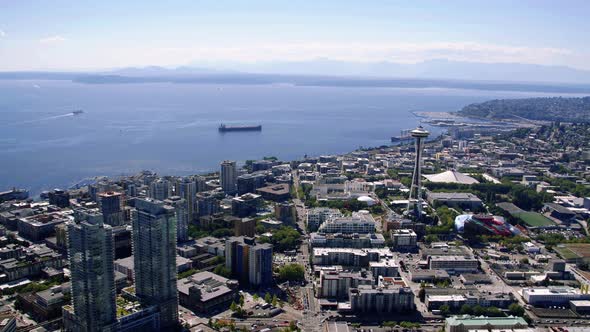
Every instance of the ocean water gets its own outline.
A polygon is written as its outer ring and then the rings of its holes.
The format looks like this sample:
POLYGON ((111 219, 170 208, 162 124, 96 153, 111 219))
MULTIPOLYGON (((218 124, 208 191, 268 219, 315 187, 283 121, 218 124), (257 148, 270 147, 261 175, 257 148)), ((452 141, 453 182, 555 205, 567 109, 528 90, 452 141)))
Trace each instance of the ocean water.
POLYGON ((56 187, 68 187, 93 176, 130 174, 145 169, 153 170, 163 174, 190 174, 216 170, 223 159, 243 161, 270 155, 289 160, 311 155, 342 153, 358 148, 388 144, 390 136, 399 134, 400 130, 414 127, 420 123, 409 111, 455 111, 467 104, 495 98, 511 98, 536 96, 548 94, 466 90, 336 87, 305 87, 289 85, 214 85, 162 83, 152 84, 82 84, 65 81, 21 81, 0 80, 0 190, 15 186, 29 189, 33 194, 56 187), (262 124, 262 132, 237 132, 220 134, 217 129, 220 123, 233 124, 262 124), (78 109, 84 110, 83 114, 74 116, 71 112, 78 109))

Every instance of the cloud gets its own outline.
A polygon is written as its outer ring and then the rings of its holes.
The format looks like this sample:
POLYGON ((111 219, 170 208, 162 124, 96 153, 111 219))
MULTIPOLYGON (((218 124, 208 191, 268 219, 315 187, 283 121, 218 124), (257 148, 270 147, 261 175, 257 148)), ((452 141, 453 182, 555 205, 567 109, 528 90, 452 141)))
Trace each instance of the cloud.
POLYGON ((5 31, 4 31, 0 29, 0 38, 6 36, 6 35, 5 31))
POLYGON ((66 38, 62 37, 64 36, 57 35, 53 35, 55 36, 51 36, 44 38, 40 39, 39 42, 43 44, 51 44, 60 43, 66 41, 66 38))

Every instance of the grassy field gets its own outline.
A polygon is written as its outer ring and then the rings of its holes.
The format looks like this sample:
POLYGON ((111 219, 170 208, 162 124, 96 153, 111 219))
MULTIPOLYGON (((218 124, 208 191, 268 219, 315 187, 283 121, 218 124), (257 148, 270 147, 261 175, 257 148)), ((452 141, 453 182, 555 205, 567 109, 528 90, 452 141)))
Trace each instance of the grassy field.
POLYGON ((562 257, 562 258, 566 260, 575 259, 579 258, 579 257, 575 252, 571 250, 566 246, 564 245, 565 246, 560 246, 553 249, 562 257))
POLYGON ((569 243, 571 244, 566 244, 567 249, 576 254, 577 256, 585 258, 590 258, 590 243, 569 243))
POLYGON ((555 225, 555 223, 546 217, 539 213, 535 212, 522 212, 515 215, 528 225, 532 227, 549 226, 555 225))

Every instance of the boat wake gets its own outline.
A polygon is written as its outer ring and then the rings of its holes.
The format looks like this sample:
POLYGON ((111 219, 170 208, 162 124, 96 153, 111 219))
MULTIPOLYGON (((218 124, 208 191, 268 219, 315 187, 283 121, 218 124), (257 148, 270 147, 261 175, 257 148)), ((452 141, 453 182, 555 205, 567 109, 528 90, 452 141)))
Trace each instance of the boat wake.
POLYGON ((76 115, 73 111, 69 113, 47 117, 36 119, 23 121, 11 123, 7 124, 7 126, 21 125, 28 124, 37 123, 54 120, 62 118, 72 117, 76 115))

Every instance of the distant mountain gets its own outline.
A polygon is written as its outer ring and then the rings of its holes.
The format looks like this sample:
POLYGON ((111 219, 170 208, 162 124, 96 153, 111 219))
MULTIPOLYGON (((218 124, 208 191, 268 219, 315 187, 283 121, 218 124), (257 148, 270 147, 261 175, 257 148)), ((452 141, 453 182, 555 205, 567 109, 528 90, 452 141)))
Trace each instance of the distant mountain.
POLYGON ((244 72, 282 74, 311 75, 362 76, 431 79, 447 79, 491 81, 547 82, 556 83, 560 82, 567 83, 590 83, 590 71, 576 69, 564 66, 553 66, 513 63, 490 63, 464 62, 444 60, 431 60, 413 64, 402 64, 391 62, 355 62, 337 61, 326 59, 319 59, 310 61, 290 62, 233 63, 216 65, 217 68, 230 69, 244 72))
MULTIPOLYGON (((146 67, 130 67, 113 70, 101 73, 107 75, 112 75, 136 77, 154 77, 158 76, 165 77, 191 76, 192 75, 201 75, 218 74, 223 72, 215 69, 196 67, 184 66, 173 68, 169 68, 158 66, 148 66, 146 67)), ((222 71, 226 73, 231 71, 222 71)))
POLYGON ((522 118, 534 120, 572 122, 576 123, 583 122, 590 122, 590 97, 576 98, 550 97, 552 98, 502 99, 467 105, 457 113, 462 116, 491 119, 507 119, 522 118))

